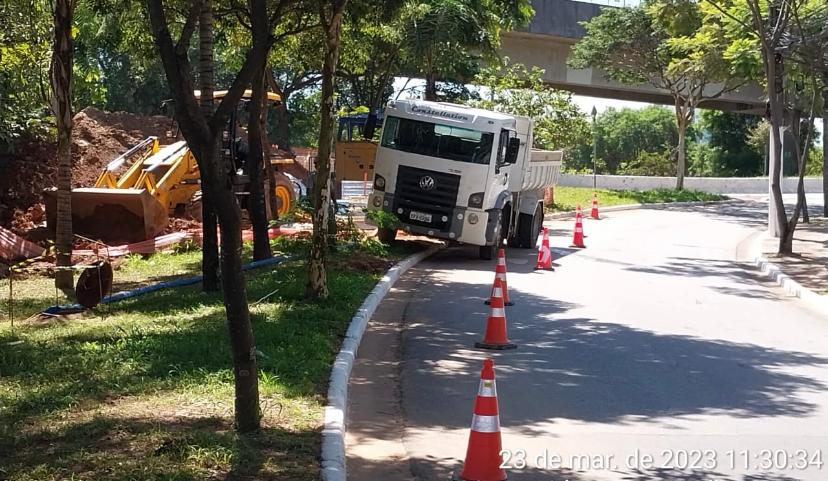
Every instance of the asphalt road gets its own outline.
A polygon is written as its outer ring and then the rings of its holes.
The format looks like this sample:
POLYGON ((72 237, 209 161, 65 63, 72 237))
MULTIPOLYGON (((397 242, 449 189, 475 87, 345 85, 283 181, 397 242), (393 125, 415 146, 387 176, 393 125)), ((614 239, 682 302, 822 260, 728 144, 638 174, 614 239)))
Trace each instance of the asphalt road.
POLYGON ((514 453, 510 465, 524 457, 527 466, 508 470, 513 480, 828 481, 828 321, 761 279, 747 259, 766 216, 762 203, 740 202, 728 205, 640 210, 607 214, 603 220, 585 222, 587 250, 570 250, 572 220, 551 223, 556 272, 532 272, 536 252, 517 249, 507 251, 509 289, 516 306, 507 308, 510 340, 520 346, 514 351, 489 352, 472 347, 482 337, 488 308, 482 303, 490 288, 495 263, 475 260, 476 250, 450 247, 409 272, 385 301, 366 337, 353 375, 348 444, 350 480, 445 480, 462 465, 482 359, 488 355, 495 360, 504 448, 514 453))

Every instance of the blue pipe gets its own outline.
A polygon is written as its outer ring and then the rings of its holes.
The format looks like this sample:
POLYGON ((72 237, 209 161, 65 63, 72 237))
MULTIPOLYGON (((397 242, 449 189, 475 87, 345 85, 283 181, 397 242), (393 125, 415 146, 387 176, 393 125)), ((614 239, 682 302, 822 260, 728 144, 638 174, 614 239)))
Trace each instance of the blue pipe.
MULTIPOLYGON (((185 286, 196 284, 202 281, 203 276, 190 277, 161 282, 127 291, 118 292, 103 299, 102 304, 107 304, 135 297, 168 288, 185 286)), ((277 265, 288 260, 293 259, 293 256, 275 256, 270 258, 251 262, 242 266, 242 270, 246 271, 262 267, 273 265, 277 265)), ((84 309, 80 304, 74 304, 70 305, 52 305, 41 312, 48 314, 55 314, 67 309, 84 309)))

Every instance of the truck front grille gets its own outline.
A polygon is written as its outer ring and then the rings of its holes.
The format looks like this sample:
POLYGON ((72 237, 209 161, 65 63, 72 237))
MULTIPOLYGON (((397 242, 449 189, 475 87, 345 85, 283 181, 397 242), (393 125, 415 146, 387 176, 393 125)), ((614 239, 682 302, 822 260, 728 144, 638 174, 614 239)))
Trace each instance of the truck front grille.
POLYGON ((434 228, 441 231, 447 231, 450 226, 451 218, 456 203, 460 180, 460 176, 452 174, 405 166, 399 166, 398 173, 394 209, 401 221, 410 224, 434 228), (431 222, 420 221, 411 219, 410 215, 411 211, 428 214, 432 216, 431 222), (429 189, 430 182, 428 180, 429 176, 433 181, 433 187, 429 189), (421 186, 421 182, 425 187, 421 186))

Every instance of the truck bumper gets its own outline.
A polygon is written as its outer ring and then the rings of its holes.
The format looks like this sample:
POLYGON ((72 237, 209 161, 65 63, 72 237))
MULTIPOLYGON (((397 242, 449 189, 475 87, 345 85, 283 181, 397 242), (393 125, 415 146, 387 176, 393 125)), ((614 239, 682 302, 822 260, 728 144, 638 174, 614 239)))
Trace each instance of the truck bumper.
POLYGON ((454 208, 446 228, 442 229, 410 223, 404 216, 405 210, 402 215, 394 209, 401 210, 395 206, 394 195, 376 191, 368 198, 368 208, 373 211, 382 210, 396 215, 402 225, 401 230, 415 234, 475 245, 490 245, 494 238, 492 230, 489 226, 490 212, 458 206, 454 208))

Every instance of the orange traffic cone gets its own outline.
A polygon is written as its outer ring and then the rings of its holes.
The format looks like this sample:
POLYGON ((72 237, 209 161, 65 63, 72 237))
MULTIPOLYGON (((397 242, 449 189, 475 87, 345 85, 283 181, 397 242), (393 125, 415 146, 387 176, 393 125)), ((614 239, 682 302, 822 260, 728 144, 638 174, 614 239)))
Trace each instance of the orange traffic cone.
POLYGON ((507 479, 507 474, 501 467, 503 461, 501 455, 502 444, 501 439, 495 376, 492 359, 485 359, 481 373, 478 394, 475 401, 474 411, 466 456, 460 478, 465 481, 502 481, 507 479))
POLYGON ((515 344, 510 343, 507 336, 505 311, 503 299, 503 284, 501 279, 496 276, 492 296, 490 302, 490 314, 487 319, 486 331, 482 342, 475 343, 475 347, 479 348, 499 350, 512 349, 518 348, 515 344))
POLYGON ((573 242, 571 247, 583 248, 587 247, 584 244, 584 237, 582 217, 579 205, 576 211, 576 220, 573 238, 573 242))
MULTIPOLYGON (((506 266, 505 249, 499 247, 498 252, 498 261, 497 259, 495 282, 493 283, 492 292, 489 296, 493 295, 494 289, 497 283, 497 279, 500 279, 502 284, 504 304, 506 306, 512 306, 515 304, 510 301, 507 284, 506 275, 506 266)), ((490 305, 490 300, 484 300, 485 305, 490 305)))
POLYGON ((555 270, 552 266, 552 255, 549 243, 548 230, 547 228, 543 228, 543 237, 541 246, 539 247, 537 260, 535 270, 543 269, 544 270, 555 270))
POLYGON ((598 220, 600 219, 599 214, 597 195, 595 192, 592 200, 591 217, 593 219, 598 220))

